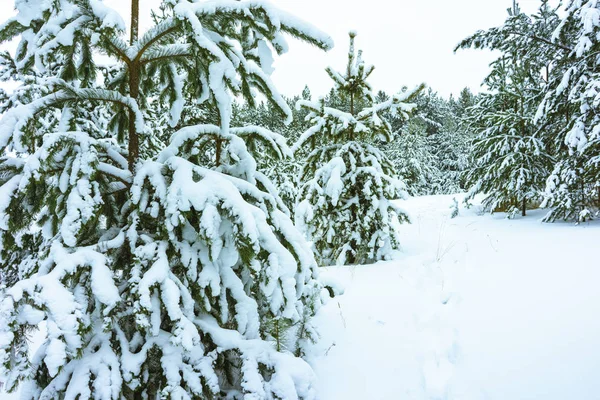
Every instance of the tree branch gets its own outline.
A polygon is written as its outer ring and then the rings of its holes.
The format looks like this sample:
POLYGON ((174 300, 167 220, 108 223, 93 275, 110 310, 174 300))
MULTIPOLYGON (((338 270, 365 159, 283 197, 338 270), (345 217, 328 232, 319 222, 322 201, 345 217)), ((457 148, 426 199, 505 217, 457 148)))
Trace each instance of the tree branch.
POLYGON ((560 49, 565 51, 572 52, 574 50, 566 46, 552 42, 552 41, 535 35, 531 35, 515 31, 509 31, 506 33, 529 38, 546 44, 560 49))

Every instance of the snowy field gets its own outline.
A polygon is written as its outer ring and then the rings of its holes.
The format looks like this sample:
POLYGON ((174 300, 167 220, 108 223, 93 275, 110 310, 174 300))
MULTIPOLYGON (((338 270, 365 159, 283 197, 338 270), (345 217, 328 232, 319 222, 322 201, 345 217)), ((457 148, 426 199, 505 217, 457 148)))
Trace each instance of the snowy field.
POLYGON ((403 226, 404 253, 398 261, 351 268, 330 268, 325 274, 344 283, 347 292, 329 304, 319 317, 323 336, 317 350, 327 354, 311 360, 319 377, 321 399, 416 399, 531 400, 600 399, 600 262, 588 262, 590 251, 599 248, 600 222, 577 226, 567 223, 543 224, 539 222, 545 212, 538 211, 523 219, 507 220, 502 214, 480 216, 476 207, 461 211, 459 218, 449 219, 452 196, 435 196, 411 199, 403 204, 413 217, 412 226, 403 226))
MULTIPOLYGON (((530 400, 600 399, 600 289, 600 263, 584 262, 591 250, 597 248, 600 235, 600 222, 577 226, 567 223, 547 224, 539 223, 544 212, 538 211, 523 219, 508 220, 502 215, 479 215, 477 207, 461 211, 459 218, 449 219, 452 196, 431 196, 412 199, 401 204, 412 214, 413 224, 402 228, 404 248, 400 260, 368 266, 323 269, 323 278, 337 280, 345 286, 345 294, 330 302, 317 318, 323 335, 310 360, 319 378, 319 400, 405 399, 530 400)), ((18 399, 17 395, 0 394, 1 400, 18 399)))

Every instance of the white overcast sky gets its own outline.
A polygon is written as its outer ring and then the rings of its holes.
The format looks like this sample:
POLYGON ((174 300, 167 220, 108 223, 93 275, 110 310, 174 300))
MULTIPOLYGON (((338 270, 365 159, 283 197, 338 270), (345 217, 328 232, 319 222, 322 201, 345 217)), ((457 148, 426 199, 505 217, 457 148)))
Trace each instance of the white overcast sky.
MULTIPOLYGON (((280 91, 287 95, 299 94, 307 83, 314 94, 321 95, 326 93, 332 85, 324 69, 329 64, 340 70, 345 67, 349 29, 358 31, 357 46, 363 50, 365 61, 377 67, 370 80, 376 90, 382 89, 390 93, 400 90, 404 85, 411 86, 424 82, 445 96, 459 93, 462 88, 468 87, 477 92, 493 58, 492 53, 473 50, 461 51, 454 55, 453 49, 457 43, 477 30, 500 25, 506 17, 506 9, 512 5, 512 0, 271 0, 274 4, 313 24, 327 33, 334 39, 336 47, 328 53, 290 39, 290 51, 276 60, 273 78, 280 91)), ((124 19, 129 20, 128 11, 130 0, 104 0, 106 4, 123 11, 124 19)), ((12 0, 0 0, 0 19, 4 19, 14 14, 12 0)), ((533 12, 539 6, 540 0, 519 0, 521 7, 525 12, 533 12)), ((150 8, 158 4, 158 0, 140 0, 142 13, 149 15, 150 8)))

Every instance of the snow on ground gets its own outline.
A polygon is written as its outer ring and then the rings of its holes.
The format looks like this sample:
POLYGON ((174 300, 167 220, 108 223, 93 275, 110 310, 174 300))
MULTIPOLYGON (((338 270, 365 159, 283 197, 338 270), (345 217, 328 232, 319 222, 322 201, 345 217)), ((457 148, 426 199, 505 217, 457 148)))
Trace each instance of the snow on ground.
POLYGON ((328 304, 318 316, 322 334, 311 361, 319 377, 321 399, 424 399, 507 400, 600 399, 600 262, 595 257, 600 237, 600 222, 577 226, 568 223, 544 224, 540 222, 545 212, 535 211, 525 218, 507 220, 503 214, 481 215, 477 207, 462 211, 459 217, 450 220, 452 196, 433 196, 410 199, 402 204, 413 216, 413 225, 403 227, 403 253, 397 261, 365 266, 325 269, 324 276, 341 281, 346 287, 345 293, 328 304))

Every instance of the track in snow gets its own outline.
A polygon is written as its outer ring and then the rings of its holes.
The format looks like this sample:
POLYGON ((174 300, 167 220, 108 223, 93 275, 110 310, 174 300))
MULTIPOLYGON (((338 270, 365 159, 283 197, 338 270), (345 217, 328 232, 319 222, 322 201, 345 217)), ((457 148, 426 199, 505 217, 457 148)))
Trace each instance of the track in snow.
POLYGON ((403 227, 403 253, 397 261, 365 266, 325 269, 324 274, 341 281, 346 286, 346 293, 330 302, 319 315, 322 337, 311 360, 320 381, 320 398, 325 400, 342 399, 499 399, 589 400, 600 399, 600 380, 597 372, 600 368, 600 260, 596 259, 600 236, 600 224, 594 223, 578 226, 566 223, 542 224, 543 211, 536 211, 526 218, 507 220, 502 214, 478 216, 477 207, 462 211, 457 219, 449 219, 452 196, 433 196, 412 199, 402 204, 413 216, 413 225, 403 227))

